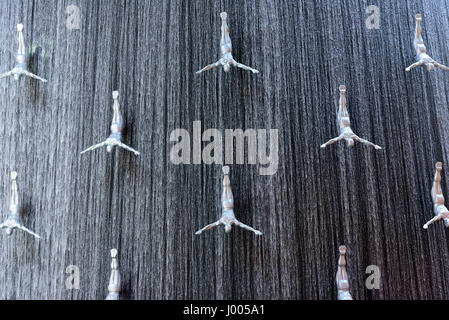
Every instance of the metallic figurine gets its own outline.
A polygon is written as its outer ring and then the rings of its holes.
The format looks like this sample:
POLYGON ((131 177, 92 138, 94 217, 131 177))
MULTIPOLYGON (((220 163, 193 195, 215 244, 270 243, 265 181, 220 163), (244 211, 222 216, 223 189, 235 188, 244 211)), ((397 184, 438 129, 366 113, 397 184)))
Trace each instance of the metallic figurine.
POLYGON ((11 172, 12 186, 11 188, 12 192, 10 202, 10 213, 7 219, 4 223, 0 224, 0 229, 6 228, 5 229, 7 235, 11 235, 14 229, 20 229, 30 234, 39 239, 41 238, 36 234, 22 225, 21 222, 19 213, 20 209, 18 189, 17 182, 16 183, 17 175, 16 171, 11 172))
POLYGON ((96 145, 92 146, 85 150, 80 153, 82 154, 91 151, 100 147, 106 146, 107 152, 111 152, 114 146, 118 146, 128 150, 132 152, 137 155, 140 155, 140 152, 137 151, 121 142, 121 133, 123 129, 124 125, 123 118, 121 114, 118 100, 119 92, 114 90, 113 95, 113 101, 114 99, 113 109, 114 113, 110 129, 111 129, 111 133, 109 137, 104 141, 96 145))
POLYGON ((441 219, 444 219, 444 223, 446 227, 449 227, 449 211, 444 204, 445 200, 442 192, 441 185, 441 177, 442 163, 438 161, 435 166, 436 167, 436 171, 434 179, 433 186, 431 190, 431 194, 434 206, 435 217, 426 223, 422 228, 427 229, 429 225, 441 219))
POLYGON ((349 281, 348 276, 346 270, 346 263, 345 256, 346 252, 346 248, 344 245, 339 247, 340 256, 339 256, 337 273, 336 275, 336 279, 338 294, 338 300, 353 300, 353 299, 349 291, 349 281))
POLYGON ((336 142, 344 139, 351 148, 354 144, 354 140, 372 146, 376 149, 382 149, 381 147, 359 137, 353 132, 350 126, 350 120, 346 105, 346 98, 345 96, 346 88, 343 84, 339 88, 340 92, 340 96, 339 109, 337 115, 337 123, 340 127, 340 135, 337 137, 330 140, 324 144, 321 145, 321 148, 325 148, 328 145, 332 144, 336 142))
POLYGON ((10 71, 0 75, 0 79, 6 77, 13 75, 15 80, 19 80, 20 76, 23 75, 39 80, 43 82, 47 82, 47 80, 40 77, 28 71, 27 62, 28 61, 25 46, 24 39, 22 31, 23 31, 23 24, 18 24, 17 29, 19 33, 19 38, 18 40, 19 44, 18 51, 16 57, 16 66, 10 71))
POLYGON ((223 169, 224 176, 223 181, 222 206, 222 214, 221 218, 217 221, 213 223, 206 226, 200 230, 194 233, 198 235, 205 231, 222 224, 225 226, 225 231, 230 232, 233 225, 246 229, 253 232, 257 235, 262 235, 262 232, 256 230, 249 226, 242 223, 237 220, 234 214, 234 201, 230 183, 229 174, 230 169, 229 166, 224 166, 223 169))
POLYGON ((215 63, 211 64, 196 72, 198 74, 202 72, 219 66, 223 66, 225 72, 230 71, 230 67, 233 66, 241 68, 247 70, 251 71, 254 73, 259 73, 259 71, 257 70, 242 64, 235 61, 232 55, 232 45, 231 40, 229 34, 229 28, 227 24, 227 13, 223 11, 220 15, 222 22, 222 28, 221 26, 222 35, 220 45, 222 55, 220 59, 215 63))
POLYGON ((409 71, 417 66, 426 65, 427 69, 429 72, 433 71, 435 66, 440 68, 444 70, 449 70, 449 68, 439 63, 434 60, 426 53, 426 49, 421 33, 421 24, 422 18, 421 14, 415 14, 416 22, 416 27, 414 41, 414 47, 416 51, 416 58, 417 62, 411 65, 404 70, 409 71))
POLYGON ((105 300, 119 300, 119 296, 121 284, 121 280, 120 275, 118 268, 118 264, 117 257, 118 252, 117 249, 112 249, 111 252, 112 261, 111 264, 111 272, 110 279, 108 287, 109 294, 107 296, 105 300))

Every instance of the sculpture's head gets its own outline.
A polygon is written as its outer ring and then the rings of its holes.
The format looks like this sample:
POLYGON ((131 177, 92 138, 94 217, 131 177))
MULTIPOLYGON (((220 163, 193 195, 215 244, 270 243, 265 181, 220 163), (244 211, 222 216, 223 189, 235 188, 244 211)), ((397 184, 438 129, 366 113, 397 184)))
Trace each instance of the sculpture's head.
POLYGON ((223 67, 225 72, 229 72, 231 67, 230 68, 230 64, 228 63, 224 64, 223 67))
POLYGON ((354 145, 355 144, 353 139, 351 138, 347 138, 346 140, 348 147, 353 147, 354 145))
POLYGON ((108 153, 112 152, 113 148, 113 145, 109 144, 108 144, 106 148, 106 149, 108 153))
POLYGON ((225 232, 228 233, 231 231, 232 227, 229 223, 226 223, 225 226, 225 232))
POLYGON ((14 74, 14 78, 17 82, 19 79, 19 74, 14 74))
POLYGON ((433 71, 435 66, 433 65, 435 64, 430 63, 426 63, 427 70, 430 72, 431 72, 433 71))
POLYGON ((5 231, 8 236, 10 236, 12 233, 13 229, 11 227, 7 227, 5 231))

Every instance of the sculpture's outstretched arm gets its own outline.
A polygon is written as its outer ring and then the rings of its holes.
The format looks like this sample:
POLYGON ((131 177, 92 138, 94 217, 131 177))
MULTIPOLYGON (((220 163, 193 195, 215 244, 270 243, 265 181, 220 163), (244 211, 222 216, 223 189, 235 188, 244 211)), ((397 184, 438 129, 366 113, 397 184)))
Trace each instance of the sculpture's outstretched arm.
POLYGON ((234 60, 234 61, 231 63, 237 67, 247 70, 252 71, 254 73, 259 73, 259 71, 257 70, 240 63, 234 60))
POLYGON ((215 222, 208 225, 207 225, 201 229, 196 232, 195 234, 198 235, 207 230, 211 229, 220 225, 221 223, 221 221, 219 220, 215 222))
POLYGON ((411 65, 404 70, 406 71, 410 71, 412 69, 425 64, 425 62, 423 61, 420 61, 416 62, 411 65))
POLYGON ((217 67, 221 65, 221 60, 220 60, 216 62, 208 65, 202 69, 196 72, 198 74, 213 68, 217 67))
POLYGON ((6 72, 2 74, 0 74, 0 79, 3 78, 13 75, 13 71, 10 71, 6 72))
POLYGON ((383 148, 381 148, 381 147, 369 141, 359 137, 357 135, 353 135, 355 136, 352 136, 352 138, 361 143, 369 145, 373 147, 378 150, 383 148))
POLYGON ((140 155, 140 152, 132 148, 121 142, 117 142, 116 145, 123 148, 128 150, 132 152, 136 155, 140 155))
POLYGON ((89 151, 91 151, 101 147, 107 145, 107 142, 105 141, 103 142, 102 142, 98 144, 92 146, 86 149, 79 154, 83 154, 89 151))
POLYGON ((30 234, 39 239, 40 239, 40 236, 33 232, 27 228, 21 225, 16 228, 18 228, 30 234))
POLYGON ((449 71, 449 67, 448 67, 437 62, 433 60, 432 63, 437 67, 441 68, 441 69, 449 71))
POLYGON ((236 221, 233 223, 237 226, 242 228, 253 232, 257 235, 262 235, 262 232, 259 231, 251 227, 236 220, 236 221))
POLYGON ((3 223, 1 224, 0 225, 0 230, 6 227, 8 227, 3 223))
POLYGON ((423 228, 426 229, 427 229, 429 225, 443 218, 443 216, 441 215, 437 215, 425 224, 424 224, 423 228))
POLYGON ((325 148, 326 146, 334 143, 338 141, 342 140, 342 136, 341 136, 334 138, 329 140, 329 141, 325 143, 320 146, 321 148, 325 148))
POLYGON ((43 82, 47 82, 47 80, 36 75, 26 70, 22 70, 22 72, 20 72, 27 76, 41 81, 43 82))

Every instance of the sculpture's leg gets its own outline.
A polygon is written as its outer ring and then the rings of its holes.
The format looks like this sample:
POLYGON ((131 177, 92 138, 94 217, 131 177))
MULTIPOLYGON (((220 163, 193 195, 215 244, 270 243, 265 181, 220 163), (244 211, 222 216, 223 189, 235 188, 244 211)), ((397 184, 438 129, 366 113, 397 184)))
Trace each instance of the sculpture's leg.
POLYGON ((321 148, 325 148, 326 146, 334 143, 341 140, 343 138, 341 136, 331 139, 325 143, 320 146, 321 148))
POLYGON ((108 288, 109 293, 106 298, 106 300, 119 300, 119 295, 121 288, 121 278, 118 266, 118 261, 117 256, 118 252, 117 249, 112 249, 111 252, 111 256, 112 260, 111 265, 111 271, 109 283, 108 288))
POLYGON ((338 261, 338 266, 336 276, 336 280, 338 292, 338 299, 341 300, 352 300, 352 297, 349 292, 349 280, 348 275, 346 269, 346 261, 345 257, 346 251, 346 246, 343 245, 339 247, 339 251, 340 255, 338 261))
POLYGON ((18 55, 20 55, 25 56, 26 54, 25 50, 25 46, 23 34, 23 24, 19 24, 18 23, 17 28, 19 34, 18 37, 18 55))
POLYGON ((229 28, 227 22, 227 14, 226 12, 222 12, 220 15, 220 16, 222 20, 221 33, 221 40, 220 44, 223 45, 231 44, 231 40, 229 34, 229 28))
POLYGON ((106 145, 107 144, 105 140, 104 142, 102 142, 96 145, 94 145, 88 148, 81 152, 81 154, 83 154, 89 151, 91 151, 106 145))
POLYGON ((139 154, 141 153, 136 150, 132 148, 121 142, 118 142, 117 145, 118 146, 128 150, 132 152, 137 155, 141 155, 139 154))
POLYGON ((234 60, 232 63, 234 65, 239 68, 240 68, 251 71, 254 73, 259 73, 259 71, 257 70, 240 63, 234 60))
POLYGON ((24 70, 23 69, 22 73, 27 76, 41 81, 43 82, 47 82, 47 80, 36 75, 28 71, 24 70))
POLYGON ((236 221, 233 223, 237 226, 250 231, 255 233, 257 235, 262 235, 262 232, 259 231, 249 226, 238 221, 236 221))
POLYGON ((217 67, 221 65, 221 61, 220 60, 215 63, 208 65, 202 69, 196 72, 198 74, 213 68, 217 67))
POLYGON ((415 38, 418 39, 422 40, 421 30, 422 32, 421 24, 422 18, 421 14, 416 14, 415 17, 416 21, 415 34, 415 38))
POLYGON ((433 183, 433 185, 431 190, 431 194, 433 202, 435 205, 437 202, 437 198, 441 198, 443 199, 443 203, 441 204, 444 204, 444 198, 441 187, 441 177, 442 163, 440 162, 435 163, 436 170, 433 183))
POLYGON ((196 232, 195 234, 198 235, 205 231, 220 225, 221 223, 221 221, 219 220, 215 222, 208 225, 207 225, 201 229, 196 232))
POLYGON ((346 86, 344 85, 340 85, 339 88, 340 94, 339 107, 337 116, 338 118, 338 122, 340 122, 340 119, 344 117, 345 117, 349 118, 349 114, 347 110, 346 95, 345 97, 346 90, 346 86))
POLYGON ((113 99, 113 115, 112 124, 116 124, 120 129, 120 132, 123 127, 123 122, 124 122, 120 112, 120 107, 118 99, 119 93, 118 91, 113 91, 113 95, 112 93, 113 99))
POLYGON ((353 135, 355 136, 352 136, 352 138, 361 143, 369 145, 373 147, 378 150, 383 148, 381 148, 381 147, 369 141, 359 137, 357 135, 353 135))

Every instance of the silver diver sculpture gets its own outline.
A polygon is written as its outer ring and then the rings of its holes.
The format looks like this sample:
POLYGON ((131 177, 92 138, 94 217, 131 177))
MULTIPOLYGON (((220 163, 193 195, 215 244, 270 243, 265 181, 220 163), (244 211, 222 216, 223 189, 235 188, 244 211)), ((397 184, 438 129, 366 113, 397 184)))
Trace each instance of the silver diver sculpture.
POLYGON ((105 300, 119 300, 119 295, 121 287, 121 279, 118 267, 118 263, 117 256, 118 252, 117 249, 112 249, 111 252, 111 256, 112 260, 111 265, 111 273, 108 288, 109 293, 108 294, 105 300))
POLYGON ((13 171, 11 174, 12 184, 11 189, 12 193, 11 194, 10 205, 9 210, 10 208, 10 213, 7 219, 4 223, 0 224, 0 229, 5 229, 6 235, 11 235, 14 229, 19 229, 24 231, 30 234, 39 239, 41 238, 36 234, 22 225, 20 217, 20 208, 18 188, 16 178, 17 180, 17 172, 13 171))
POLYGON ((422 228, 427 229, 429 225, 441 219, 444 219, 444 223, 446 227, 449 227, 449 211, 445 204, 445 200, 442 192, 441 185, 441 177, 442 163, 438 161, 435 166, 436 167, 436 171, 433 184, 431 191, 432 200, 434 205, 434 209, 435 217, 433 218, 425 224, 422 228))
POLYGON ((222 203, 222 215, 220 219, 214 223, 210 224, 199 230, 194 234, 198 235, 202 233, 202 232, 221 225, 221 224, 225 226, 225 231, 230 232, 233 225, 240 227, 253 232, 257 235, 262 235, 262 232, 258 231, 253 228, 238 221, 235 216, 234 211, 234 200, 231 188, 229 174, 230 170, 229 166, 224 166, 223 169, 224 176, 222 186, 223 184, 222 203))
POLYGON ((421 14, 416 14, 415 17, 416 21, 416 25, 414 41, 414 46, 416 53, 416 62, 411 65, 404 70, 409 71, 414 68, 419 66, 426 65, 427 69, 429 72, 433 71, 435 66, 440 68, 444 70, 449 70, 449 68, 437 62, 433 59, 426 53, 426 49, 421 33, 422 29, 421 28, 421 24, 422 18, 421 14))
POLYGON ((227 13, 223 11, 220 15, 222 21, 221 34, 222 34, 220 43, 221 53, 221 58, 216 62, 212 64, 208 65, 202 69, 196 72, 198 74, 202 72, 216 67, 223 66, 224 71, 226 72, 230 71, 232 65, 233 66, 247 70, 251 71, 254 73, 259 73, 259 71, 238 62, 233 58, 232 53, 232 43, 229 34, 229 28, 227 22, 227 13))
POLYGON ((350 126, 350 121, 349 114, 347 110, 345 92, 346 94, 346 86, 340 85, 339 89, 340 93, 339 108, 337 114, 337 124, 340 128, 340 135, 337 137, 332 139, 325 143, 321 145, 321 148, 325 148, 326 146, 334 143, 341 140, 345 140, 351 148, 354 144, 354 140, 372 146, 376 149, 382 149, 381 147, 357 136, 352 130, 350 126))
POLYGON ((18 39, 18 51, 16 57, 16 65, 11 71, 4 73, 0 75, 0 79, 6 77, 13 75, 15 80, 19 80, 20 76, 23 75, 39 80, 43 82, 47 82, 47 80, 40 77, 28 71, 28 67, 27 65, 28 61, 28 57, 26 51, 23 34, 23 24, 18 24, 17 29, 19 34, 18 39))
POLYGON ((338 267, 336 275, 336 281, 338 293, 338 300, 353 300, 353 299, 349 291, 349 279, 346 270, 346 261, 345 257, 346 251, 346 247, 343 245, 339 247, 339 251, 340 255, 338 261, 338 267))
POLYGON ((81 152, 81 154, 94 150, 101 147, 106 146, 107 152, 112 152, 114 145, 128 150, 132 152, 136 155, 140 155, 140 152, 132 148, 121 142, 121 134, 124 127, 124 121, 120 111, 120 108, 118 100, 119 92, 114 90, 113 95, 114 104, 113 102, 113 113, 114 111, 112 122, 110 127, 111 133, 109 137, 104 141, 98 144, 92 146, 81 152))

